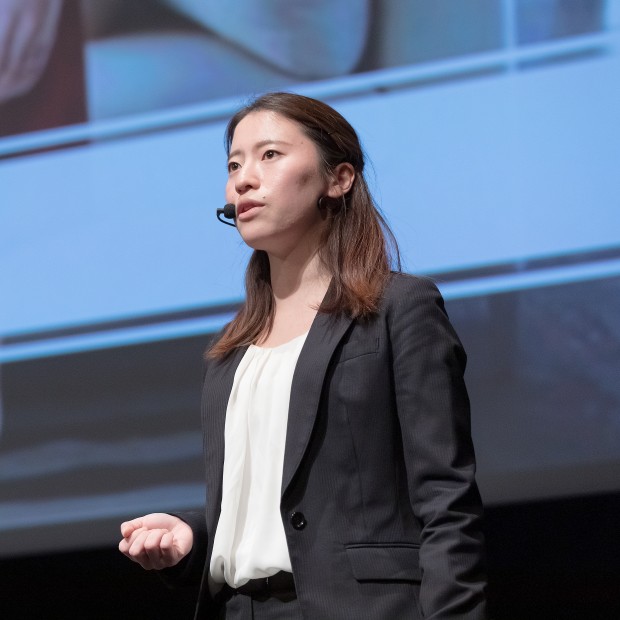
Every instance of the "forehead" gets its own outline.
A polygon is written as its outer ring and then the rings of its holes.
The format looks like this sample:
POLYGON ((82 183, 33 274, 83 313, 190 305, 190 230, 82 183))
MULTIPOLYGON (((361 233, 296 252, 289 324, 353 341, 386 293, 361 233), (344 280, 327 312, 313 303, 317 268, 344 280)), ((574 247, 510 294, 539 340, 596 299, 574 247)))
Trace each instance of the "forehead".
POLYGON ((235 128, 231 145, 232 149, 244 146, 251 146, 256 143, 272 140, 283 141, 295 144, 311 142, 299 124, 273 111, 261 110, 250 113, 241 120, 235 128))

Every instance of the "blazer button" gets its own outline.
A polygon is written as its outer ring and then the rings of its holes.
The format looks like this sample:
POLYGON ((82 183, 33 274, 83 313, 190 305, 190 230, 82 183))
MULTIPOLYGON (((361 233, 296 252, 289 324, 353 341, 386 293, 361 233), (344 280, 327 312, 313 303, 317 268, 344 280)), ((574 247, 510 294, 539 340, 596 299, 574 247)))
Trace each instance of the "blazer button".
POLYGON ((293 512, 290 516, 290 521, 294 529, 301 530, 305 528, 307 524, 307 521, 303 513, 299 512, 293 512))

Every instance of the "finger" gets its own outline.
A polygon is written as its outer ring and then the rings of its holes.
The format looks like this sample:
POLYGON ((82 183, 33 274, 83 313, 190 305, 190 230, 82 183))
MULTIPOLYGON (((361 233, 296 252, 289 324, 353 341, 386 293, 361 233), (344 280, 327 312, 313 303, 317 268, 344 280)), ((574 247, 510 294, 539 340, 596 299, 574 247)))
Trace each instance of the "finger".
POLYGON ((141 537, 143 541, 148 534, 150 530, 144 526, 133 531, 126 539, 129 547, 131 547, 138 538, 141 537))
POLYGON ((164 535, 168 533, 168 530, 161 529, 157 530, 152 530, 148 532, 143 544, 144 551, 148 560, 149 569, 155 569, 162 568, 166 565, 161 548, 161 541, 164 535))
POLYGON ((129 550, 129 556, 147 570, 155 568, 161 561, 161 552, 159 548, 159 542, 162 536, 167 530, 156 529, 150 530, 145 530, 138 532, 133 541, 130 541, 129 550))
POLYGON ((142 518, 137 518, 130 521, 124 522, 121 524, 120 529, 123 538, 128 538, 132 533, 134 531, 138 529, 143 528, 143 523, 142 518))
POLYGON ((177 564, 188 554, 191 547, 188 548, 187 545, 181 545, 176 535, 172 532, 167 532, 162 536, 159 547, 160 547, 161 557, 160 561, 156 568, 159 569, 171 567, 177 564))
POLYGON ((135 557, 144 552, 143 546, 144 542, 150 531, 145 528, 141 528, 138 530, 136 530, 126 539, 128 543, 128 550, 131 555, 135 557))
POLYGON ((189 553, 189 549, 187 545, 179 544, 180 542, 177 536, 173 532, 169 532, 163 536, 160 543, 160 547, 162 556, 162 560, 165 564, 166 567, 174 566, 189 553))
POLYGON ((175 538, 173 532, 167 531, 169 532, 164 533, 160 541, 160 549, 163 557, 171 557, 175 549, 175 543, 174 545, 175 538))
MULTIPOLYGON (((147 531, 143 529, 134 531, 129 537, 122 538, 118 545, 119 551, 131 559, 135 559, 132 555, 131 548, 135 543, 137 538, 141 533, 147 531)), ((135 554, 138 547, 134 547, 134 552, 135 554)))
POLYGON ((127 555, 128 548, 128 544, 126 539, 122 538, 124 539, 121 539, 118 545, 119 550, 122 554, 127 555))
POLYGON ((126 538, 122 538, 119 543, 118 546, 119 551, 131 559, 134 559, 130 555, 130 550, 131 546, 135 540, 135 536, 134 539, 126 538))
POLYGON ((174 536, 173 544, 180 557, 183 557, 189 553, 193 546, 193 532, 189 526, 185 523, 182 523, 181 525, 173 530, 174 536))
POLYGON ((145 568, 149 567, 144 565, 149 563, 148 558, 144 549, 144 542, 150 531, 143 529, 127 540, 126 550, 125 555, 145 568))

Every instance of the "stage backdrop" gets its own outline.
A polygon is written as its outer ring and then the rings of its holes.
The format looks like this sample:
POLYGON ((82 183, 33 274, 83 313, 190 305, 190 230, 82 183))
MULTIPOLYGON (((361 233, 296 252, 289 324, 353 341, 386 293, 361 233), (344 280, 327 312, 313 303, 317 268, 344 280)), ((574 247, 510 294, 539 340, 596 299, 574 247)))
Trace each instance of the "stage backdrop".
POLYGON ((481 491, 488 505, 557 496, 620 490, 620 91, 620 3, 616 0, 262 0, 238 0, 234 8, 197 0, 138 1, 0 0, 0 37, 13 43, 0 49, 0 553, 4 556, 115 543, 119 521, 151 511, 169 511, 204 505, 199 406, 203 352, 213 334, 229 320, 243 295, 243 271, 248 256, 235 230, 216 222, 215 209, 223 205, 226 174, 223 131, 227 117, 251 96, 268 90, 285 89, 325 99, 356 126, 371 160, 372 190, 402 247, 406 271, 434 277, 470 357, 468 372, 481 491))

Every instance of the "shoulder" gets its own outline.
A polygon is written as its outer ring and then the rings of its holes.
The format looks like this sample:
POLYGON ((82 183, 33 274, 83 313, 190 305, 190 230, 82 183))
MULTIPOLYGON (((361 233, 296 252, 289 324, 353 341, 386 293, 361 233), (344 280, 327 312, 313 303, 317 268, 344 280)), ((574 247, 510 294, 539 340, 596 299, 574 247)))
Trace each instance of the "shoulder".
POLYGON ((393 272, 386 286, 383 297, 384 299, 384 307, 386 311, 401 309, 410 309, 421 308, 430 306, 438 308, 445 312, 443 300, 442 296, 436 285, 429 277, 419 276, 398 272, 393 272))
POLYGON ((391 272, 386 289, 386 295, 389 291, 400 292, 437 291, 437 287, 430 277, 417 275, 401 272, 391 272))
POLYGON ((441 342, 462 348, 460 341, 451 323, 447 313, 442 295, 434 282, 429 278, 400 273, 393 273, 384 293, 382 313, 392 339, 405 335, 409 338, 430 343, 434 346, 441 342))

